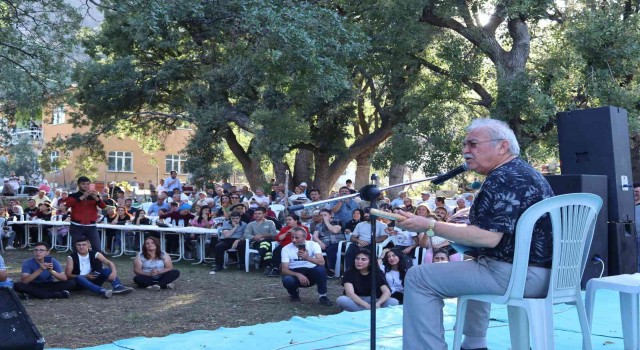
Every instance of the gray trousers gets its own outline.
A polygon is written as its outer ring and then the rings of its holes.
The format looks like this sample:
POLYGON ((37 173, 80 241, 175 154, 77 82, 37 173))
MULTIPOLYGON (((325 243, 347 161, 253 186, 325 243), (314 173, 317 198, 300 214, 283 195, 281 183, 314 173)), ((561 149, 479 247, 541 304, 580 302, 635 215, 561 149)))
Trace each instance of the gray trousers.
MULTIPOLYGON (((428 349, 447 350, 447 345, 444 338, 443 311, 444 303, 442 298, 450 298, 462 295, 481 294, 492 294, 501 295, 505 293, 511 274, 512 264, 483 257, 479 259, 457 262, 425 264, 413 267, 409 269, 405 278, 405 292, 403 312, 403 349, 428 349)), ((482 302, 468 301, 467 310, 463 334, 467 336, 485 337, 489 322, 491 304, 482 302)), ((547 295, 550 275, 550 269, 529 266, 525 288, 525 297, 543 297, 547 295)))

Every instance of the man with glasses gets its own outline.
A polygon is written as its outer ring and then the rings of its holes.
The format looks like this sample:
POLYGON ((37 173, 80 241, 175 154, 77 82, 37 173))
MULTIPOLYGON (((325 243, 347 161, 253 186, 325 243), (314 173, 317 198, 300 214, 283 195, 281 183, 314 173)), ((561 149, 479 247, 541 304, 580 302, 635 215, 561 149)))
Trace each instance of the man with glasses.
MULTIPOLYGON (((503 295, 509 284, 515 248, 515 230, 519 217, 532 205, 554 195, 551 187, 541 174, 519 157, 519 145, 512 130, 503 122, 487 118, 474 120, 468 128, 462 152, 469 169, 487 177, 470 209, 469 218, 470 224, 449 223, 401 212, 408 219, 396 223, 397 227, 416 232, 425 232, 474 248, 477 259, 443 264, 426 264, 415 266, 408 270, 405 280, 403 327, 403 348, 446 349, 443 324, 443 297, 453 297, 472 294, 490 294, 503 295)), ((553 241, 549 220, 540 220, 534 228, 524 293, 525 298, 537 298, 546 296, 549 283, 553 241)), ((463 333, 465 337, 460 349, 487 349, 486 333, 489 322, 490 304, 476 301, 469 303, 463 333)))
POLYGON ((230 219, 225 221, 220 230, 221 233, 219 241, 215 247, 215 263, 212 267, 212 271, 222 271, 224 268, 224 255, 227 250, 232 249, 237 249, 238 245, 242 240, 244 236, 244 232, 247 226, 245 222, 241 221, 241 213, 237 211, 232 211, 230 215, 230 219))
POLYGON ((50 251, 47 243, 41 242, 36 243, 33 251, 34 257, 23 262, 21 281, 14 284, 14 290, 19 293, 41 299, 58 298, 69 298, 70 295, 69 290, 73 290, 76 286, 75 281, 68 281, 67 277, 64 273, 61 265, 57 260, 49 256, 50 251))

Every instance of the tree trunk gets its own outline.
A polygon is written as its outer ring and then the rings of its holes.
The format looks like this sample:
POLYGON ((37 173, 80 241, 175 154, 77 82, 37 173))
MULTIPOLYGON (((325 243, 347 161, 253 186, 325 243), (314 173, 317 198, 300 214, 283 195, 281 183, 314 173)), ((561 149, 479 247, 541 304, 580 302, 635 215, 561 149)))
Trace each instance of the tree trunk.
MULTIPOLYGON (((261 167, 260 159, 256 159, 252 158, 251 152, 253 140, 251 142, 247 151, 240 145, 233 131, 229 127, 224 137, 230 149, 236 158, 240 163, 251 188, 253 189, 265 186, 265 175, 261 167)), ((265 189, 266 191, 271 189, 265 189)))
MULTIPOLYGON (((404 176, 407 170, 407 166, 404 164, 396 163, 392 163, 389 172, 389 185, 393 185, 398 184, 404 182, 404 176)), ((403 191, 405 187, 399 187, 397 188, 391 189, 387 191, 387 197, 392 200, 397 198, 399 192, 403 191)))
POLYGON ((299 185, 300 183, 305 182, 308 184, 308 189, 312 188, 311 184, 311 180, 313 176, 313 165, 314 157, 312 152, 307 150, 300 149, 297 152, 295 157, 293 179, 293 186, 299 185))
MULTIPOLYGON (((286 180, 286 171, 289 170, 289 166, 284 161, 280 160, 270 159, 272 160, 274 175, 275 175, 276 183, 278 184, 282 183, 283 184, 287 183, 286 180)), ((289 190, 293 189, 291 182, 291 174, 289 174, 289 190)))
POLYGON ((370 159, 372 155, 376 148, 375 147, 370 150, 362 153, 354 158, 357 162, 356 175, 354 181, 354 188, 358 189, 370 183, 370 178, 371 168, 370 159))
POLYGON ((335 174, 331 173, 329 163, 329 156, 325 153, 315 153, 314 156, 315 171, 315 175, 313 183, 313 187, 319 190, 322 198, 324 199, 328 198, 328 195, 333 185, 337 180, 339 176, 335 176, 335 174))

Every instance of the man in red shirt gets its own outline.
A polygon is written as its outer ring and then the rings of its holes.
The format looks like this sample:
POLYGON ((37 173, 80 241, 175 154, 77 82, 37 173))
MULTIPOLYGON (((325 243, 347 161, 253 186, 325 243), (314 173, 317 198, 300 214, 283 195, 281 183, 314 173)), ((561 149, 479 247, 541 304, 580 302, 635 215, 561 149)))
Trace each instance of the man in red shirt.
POLYGON ((88 238, 91 244, 92 250, 99 252, 101 251, 100 239, 97 228, 96 223, 98 215, 98 207, 102 209, 107 206, 102 200, 100 195, 91 184, 90 179, 84 176, 78 177, 78 191, 69 195, 65 201, 66 206, 71 209, 71 217, 70 232, 72 239, 72 245, 75 250, 75 244, 77 239, 84 236, 88 238))

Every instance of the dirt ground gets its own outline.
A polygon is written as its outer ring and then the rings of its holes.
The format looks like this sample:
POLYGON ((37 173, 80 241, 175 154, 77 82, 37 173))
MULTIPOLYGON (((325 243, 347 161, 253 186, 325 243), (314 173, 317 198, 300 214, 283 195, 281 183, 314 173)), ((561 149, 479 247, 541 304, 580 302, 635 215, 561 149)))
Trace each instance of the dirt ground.
MULTIPOLYGON (((158 337, 195 330, 214 330, 220 327, 234 327, 286 320, 294 316, 311 316, 337 314, 339 310, 335 305, 335 298, 343 292, 339 279, 329 279, 328 294, 334 305, 329 308, 318 304, 316 287, 301 290, 301 302, 290 303, 286 290, 282 286, 280 278, 266 277, 259 271, 244 272, 235 266, 214 275, 209 275, 209 265, 181 262, 173 265, 181 271, 181 276, 176 282, 176 290, 150 291, 139 289, 128 295, 115 295, 110 299, 103 299, 86 291, 72 292, 69 299, 42 300, 32 299, 23 302, 28 313, 46 341, 46 347, 80 348, 110 343, 116 340, 142 336, 149 337, 158 337)), ((3 254, 11 278, 19 280, 22 261, 32 256, 32 252, 25 250, 8 251, 3 254)), ((128 256, 113 259, 118 269, 118 274, 125 285, 133 286, 132 258, 128 256)), ((64 264, 67 254, 51 252, 52 256, 64 264)))

